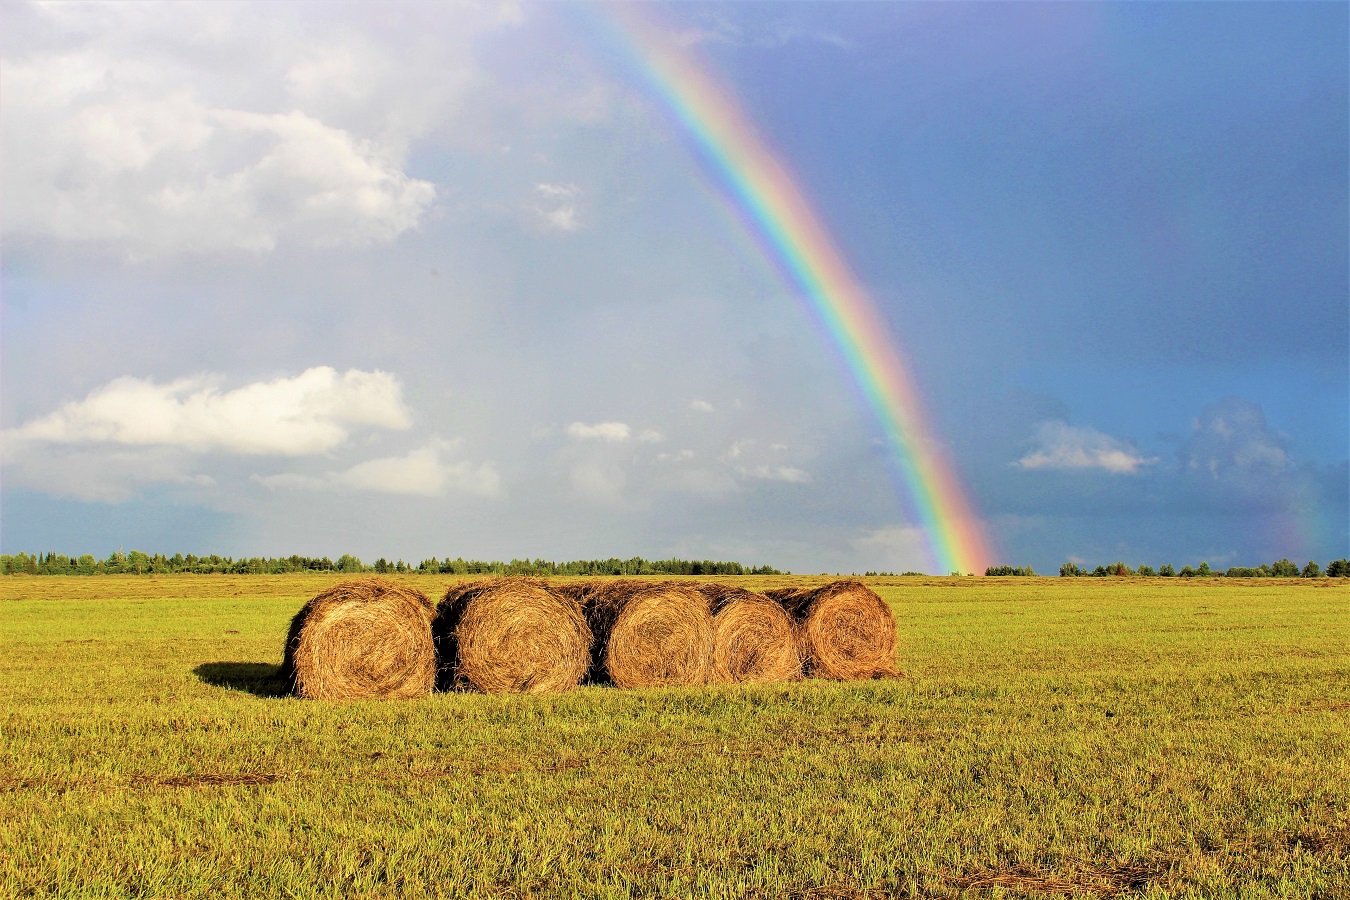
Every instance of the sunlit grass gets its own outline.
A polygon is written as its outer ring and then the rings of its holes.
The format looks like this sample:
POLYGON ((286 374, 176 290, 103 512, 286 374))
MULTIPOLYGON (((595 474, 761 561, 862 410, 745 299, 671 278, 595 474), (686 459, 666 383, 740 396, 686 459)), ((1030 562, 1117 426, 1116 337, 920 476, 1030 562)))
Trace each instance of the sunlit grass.
MULTIPOLYGON (((641 691, 588 688, 553 697, 443 695, 420 701, 329 704, 271 696, 287 620, 331 576, 0 578, 0 893, 18 896, 756 896, 1152 895, 1346 897, 1350 876, 1350 589, 1343 581, 1124 579, 871 579, 900 617, 902 680, 641 691)), ((750 588, 821 580, 769 576, 735 579, 750 588)), ((436 596, 450 577, 406 578, 436 596)))

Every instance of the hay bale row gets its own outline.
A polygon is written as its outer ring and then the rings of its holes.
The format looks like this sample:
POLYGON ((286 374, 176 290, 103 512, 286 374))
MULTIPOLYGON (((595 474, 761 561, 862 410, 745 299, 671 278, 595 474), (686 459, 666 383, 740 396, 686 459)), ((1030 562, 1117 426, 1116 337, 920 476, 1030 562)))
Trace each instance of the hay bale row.
POLYGON ((814 589, 784 589, 760 594, 727 585, 603 579, 552 586, 533 578, 505 578, 454 585, 437 605, 416 590, 374 578, 342 583, 307 602, 291 623, 282 671, 297 695, 316 699, 405 698, 469 686, 488 693, 540 693, 566 690, 583 681, 633 687, 788 681, 808 676, 848 680, 894 675, 895 625, 888 606, 860 581, 842 581, 814 589))

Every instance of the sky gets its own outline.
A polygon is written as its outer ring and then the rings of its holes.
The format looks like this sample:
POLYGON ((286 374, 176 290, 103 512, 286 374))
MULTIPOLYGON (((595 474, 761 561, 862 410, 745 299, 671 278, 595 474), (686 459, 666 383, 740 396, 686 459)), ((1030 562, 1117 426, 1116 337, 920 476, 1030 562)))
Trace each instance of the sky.
MULTIPOLYGON (((747 222, 746 211, 651 78, 643 51, 611 6, 574 4, 6 4, 0 5, 0 450, 0 550, 105 555, 113 551, 422 558, 716 558, 806 572, 921 571, 944 574, 891 440, 838 342, 747 222)), ((925 446, 949 465, 990 548, 987 560, 1053 573, 1062 562, 1232 566, 1350 556, 1350 7, 1345 4, 684 3, 637 8, 645 30, 717 82, 801 194, 875 309, 926 410, 925 446)))

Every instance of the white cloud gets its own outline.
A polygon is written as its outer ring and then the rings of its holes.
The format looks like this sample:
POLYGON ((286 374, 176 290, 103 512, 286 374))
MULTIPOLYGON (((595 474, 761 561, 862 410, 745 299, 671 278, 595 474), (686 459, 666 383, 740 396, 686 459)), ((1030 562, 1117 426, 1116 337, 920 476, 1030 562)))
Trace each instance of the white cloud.
POLYGON ((338 491, 360 491, 406 495, 439 496, 449 492, 493 496, 500 494, 501 480, 495 465, 491 461, 475 465, 466 461, 447 462, 441 457, 456 449, 458 444, 436 440, 401 457, 378 458, 361 462, 343 471, 327 473, 318 477, 287 473, 269 476, 253 475, 253 480, 273 489, 292 489, 338 491))
POLYGON ((283 246, 354 247, 387 242, 420 225, 437 194, 431 182, 410 176, 404 166, 411 141, 437 129, 453 136, 465 100, 483 80, 475 54, 480 35, 522 21, 521 10, 510 4, 468 4, 431 8, 401 7, 402 35, 360 8, 333 9, 316 18, 295 7, 236 4, 72 4, 14 4, 3 60, 5 100, 0 109, 1 193, 6 233, 61 241, 90 242, 138 259, 187 253, 268 252, 283 246))
POLYGON ((715 411, 714 405, 707 401, 699 399, 691 400, 689 406, 691 410, 699 412, 710 413, 715 411))
POLYGON ((776 466, 760 465, 751 467, 742 467, 737 470, 743 477, 762 480, 775 480, 793 483, 810 483, 811 477, 809 473, 799 468, 790 466, 776 466))
POLYGON ((3 127, 5 229, 12 234, 113 244, 135 258, 225 250, 269 252, 285 241, 312 247, 358 246, 387 241, 416 226, 436 194, 433 184, 408 177, 385 150, 297 110, 267 114, 209 105, 184 86, 151 91, 116 82, 117 61, 89 54, 45 58, 7 66, 3 127))
POLYGON ((577 216, 577 211, 573 205, 567 204, 550 211, 541 212, 544 219, 550 226, 558 230, 570 232, 578 230, 581 226, 577 216))
POLYGON ((742 439, 734 442, 720 460, 725 463, 730 463, 733 470, 743 479, 779 481, 791 483, 809 483, 812 479, 810 473, 797 466, 786 464, 780 460, 788 449, 787 445, 775 442, 765 445, 757 439, 742 439))
POLYGON ((574 184, 564 184, 540 183, 535 186, 536 192, 544 197, 552 199, 562 199, 575 197, 579 193, 579 189, 574 184))
POLYGON ((1144 457, 1132 445, 1088 427, 1073 426, 1061 421, 1046 421, 1038 424, 1036 431, 1037 448, 1013 463, 1023 469, 1099 469, 1116 474, 1132 474, 1159 461, 1156 457, 1144 457))
POLYGON ((535 185, 535 191, 543 201, 549 203, 547 207, 537 205, 532 208, 547 226, 558 230, 572 232, 580 229, 581 223, 576 199, 580 192, 576 185, 568 184, 539 183, 535 185))
POLYGON ((664 441, 665 437, 660 431, 653 429, 644 429, 637 437, 637 441, 645 443, 659 443, 664 441))
POLYGON ((223 391, 208 377, 187 378, 163 384, 131 377, 119 378, 91 392, 84 400, 68 402, 54 412, 5 432, 8 449, 17 450, 28 444, 105 444, 172 447, 197 452, 220 451, 231 453, 294 456, 326 452, 344 442, 354 426, 402 430, 410 425, 410 412, 403 403, 401 385, 395 376, 381 371, 350 370, 341 374, 327 366, 311 368, 300 374, 223 391))
POLYGON ((590 425, 579 422, 573 422, 567 426, 567 434, 575 440, 597 440, 607 442, 620 442, 627 441, 631 435, 631 429, 627 424, 619 422, 603 422, 590 425))

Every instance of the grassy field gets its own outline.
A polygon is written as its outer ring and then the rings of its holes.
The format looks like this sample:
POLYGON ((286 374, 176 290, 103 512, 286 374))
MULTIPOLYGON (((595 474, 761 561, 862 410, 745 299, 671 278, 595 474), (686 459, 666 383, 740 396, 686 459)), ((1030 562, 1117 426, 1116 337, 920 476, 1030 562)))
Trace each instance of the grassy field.
MULTIPOLYGON (((332 579, 300 576, 3 577, 0 592, 0 896, 143 897, 720 897, 1041 896, 1350 897, 1350 584, 1343 580, 870 578, 900 617, 902 680, 641 691, 590 688, 539 698, 442 695, 419 701, 330 704, 275 697, 272 680, 289 616, 332 579)), ((751 588, 825 579, 765 577, 734 579, 751 588)), ((406 578, 431 595, 445 590, 449 577, 406 578)))

